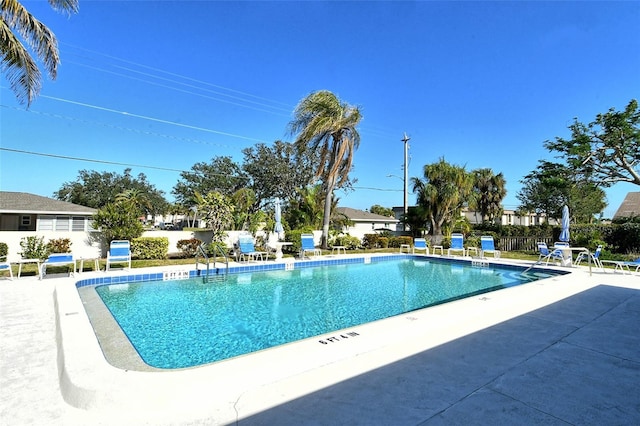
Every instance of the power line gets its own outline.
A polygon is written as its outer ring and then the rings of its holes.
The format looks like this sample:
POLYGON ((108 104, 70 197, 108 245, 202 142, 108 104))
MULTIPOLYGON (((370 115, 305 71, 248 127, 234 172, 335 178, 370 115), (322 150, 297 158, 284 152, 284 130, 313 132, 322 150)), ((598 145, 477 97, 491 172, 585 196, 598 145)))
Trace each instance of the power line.
POLYGON ((40 115, 57 119, 66 120, 90 125, 97 126, 135 133, 143 135, 159 137, 172 140, 188 142, 225 148, 235 148, 234 146, 230 145, 215 143, 199 139, 169 135, 164 133, 154 132, 147 130, 141 130, 129 127, 125 127, 97 121, 93 121, 61 114, 53 113, 31 109, 26 110, 22 108, 0 104, 0 107, 14 110, 19 112, 40 115))
POLYGON ((257 142, 265 142, 264 140, 230 133, 215 130, 176 122, 127 112, 76 101, 45 95, 40 95, 41 97, 57 101, 81 106, 102 111, 118 114, 165 124, 211 133, 257 142))
POLYGON ((118 162, 110 161, 67 156, 54 154, 44 153, 15 149, 10 148, 0 147, 0 150, 4 151, 38 156, 68 160, 79 161, 94 163, 106 164, 123 166, 130 167, 135 167, 152 169, 165 171, 178 172, 185 172, 182 170, 162 167, 127 163, 118 162))
MULTIPOLYGON (((193 174, 197 174, 195 172, 163 167, 110 161, 84 158, 53 154, 36 152, 10 148, 0 147, 0 151, 4 151, 22 154, 39 156, 74 161, 80 161, 92 163, 115 165, 119 166, 143 168, 164 171, 193 174)), ((402 190, 371 187, 352 186, 353 189, 370 190, 389 192, 400 192, 402 190)), ((239 176, 235 176, 227 174, 215 173, 210 174, 232 178, 245 179, 247 177, 239 176)))

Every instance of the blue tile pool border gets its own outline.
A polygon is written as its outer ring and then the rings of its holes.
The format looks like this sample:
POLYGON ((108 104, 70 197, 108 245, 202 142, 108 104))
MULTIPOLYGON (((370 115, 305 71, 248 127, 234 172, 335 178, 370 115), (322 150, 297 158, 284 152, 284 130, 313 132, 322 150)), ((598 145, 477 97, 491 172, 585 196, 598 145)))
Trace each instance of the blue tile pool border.
MULTIPOLYGON (((467 266, 471 261, 467 259, 428 257, 422 255, 400 254, 370 256, 366 255, 354 257, 301 260, 290 262, 256 264, 228 267, 228 274, 237 274, 268 271, 285 270, 293 263, 295 269, 311 268, 321 266, 373 263, 410 258, 443 263, 456 263, 467 266)), ((108 275, 79 280, 75 283, 77 288, 88 286, 129 283, 147 281, 161 281, 165 279, 165 274, 174 272, 179 269, 173 268, 165 269, 157 272, 125 275, 108 275)), ((488 261, 488 266, 518 271, 525 270, 525 266, 510 265, 497 263, 488 261)), ((196 278, 204 276, 205 270, 197 270, 194 266, 184 265, 194 269, 183 268, 183 272, 188 270, 189 278, 196 278)), ((217 268, 210 271, 210 275, 219 275, 224 274, 224 268, 217 268)), ((563 275, 570 273, 569 271, 563 271, 553 270, 554 274, 563 275)), ((542 271, 549 272, 549 269, 539 268, 531 268, 531 271, 542 271)))

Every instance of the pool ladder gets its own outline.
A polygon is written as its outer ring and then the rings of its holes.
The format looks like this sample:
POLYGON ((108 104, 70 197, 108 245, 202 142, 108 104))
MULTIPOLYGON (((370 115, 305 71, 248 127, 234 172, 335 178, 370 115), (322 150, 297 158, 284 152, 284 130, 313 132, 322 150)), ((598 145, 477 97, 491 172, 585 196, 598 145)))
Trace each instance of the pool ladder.
POLYGON ((196 255, 196 268, 199 277, 201 275, 199 267, 199 259, 201 258, 205 260, 206 268, 206 273, 202 276, 205 283, 216 281, 223 281, 227 279, 229 266, 229 262, 228 257, 220 247, 214 244, 213 271, 211 271, 211 260, 207 254, 203 244, 198 247, 196 255), (225 268, 222 274, 219 273, 219 269, 216 264, 216 252, 219 252, 225 260, 225 268))

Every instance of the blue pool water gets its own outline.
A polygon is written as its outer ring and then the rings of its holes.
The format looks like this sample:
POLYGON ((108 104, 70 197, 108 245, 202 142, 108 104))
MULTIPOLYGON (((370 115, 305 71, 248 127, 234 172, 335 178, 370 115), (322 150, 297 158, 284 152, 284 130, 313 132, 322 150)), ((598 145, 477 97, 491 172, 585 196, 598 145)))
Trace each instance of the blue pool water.
POLYGON ((381 319, 452 300, 552 276, 552 272, 535 271, 524 276, 515 268, 475 267, 466 264, 422 259, 407 258, 400 260, 358 264, 325 266, 287 271, 254 272, 250 274, 229 275, 227 281, 206 283, 201 278, 175 281, 157 281, 97 286, 96 290, 143 360, 151 366, 161 368, 179 368, 205 364, 381 319))

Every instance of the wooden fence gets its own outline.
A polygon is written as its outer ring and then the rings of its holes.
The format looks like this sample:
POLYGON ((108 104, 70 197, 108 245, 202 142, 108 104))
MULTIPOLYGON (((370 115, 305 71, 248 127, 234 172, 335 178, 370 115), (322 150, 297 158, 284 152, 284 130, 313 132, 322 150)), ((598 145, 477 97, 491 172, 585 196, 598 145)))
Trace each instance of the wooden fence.
POLYGON ((536 252, 538 251, 537 244, 539 242, 545 242, 548 246, 552 246, 555 240, 551 237, 544 238, 540 237, 498 237, 496 240, 497 249, 505 251, 527 251, 536 252))

